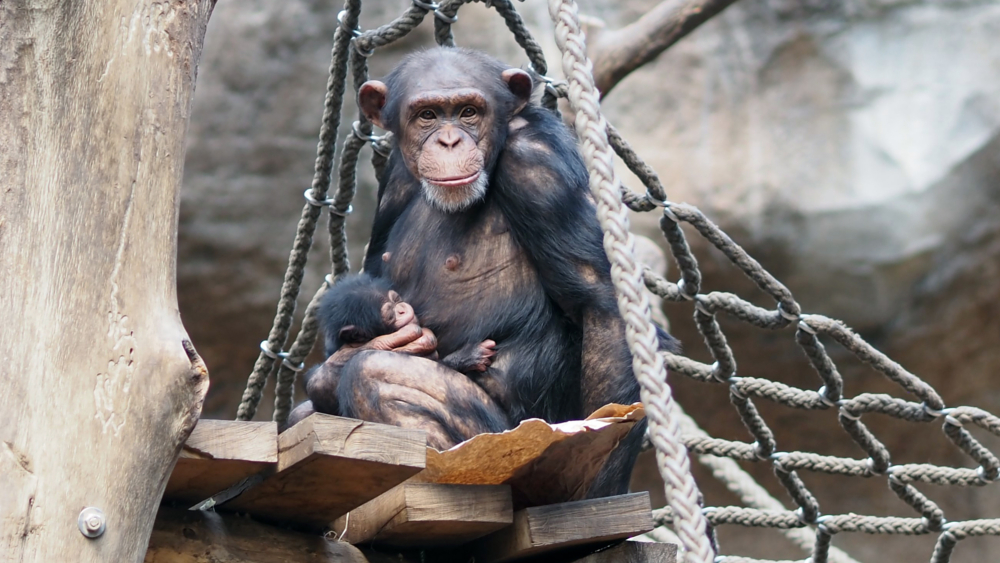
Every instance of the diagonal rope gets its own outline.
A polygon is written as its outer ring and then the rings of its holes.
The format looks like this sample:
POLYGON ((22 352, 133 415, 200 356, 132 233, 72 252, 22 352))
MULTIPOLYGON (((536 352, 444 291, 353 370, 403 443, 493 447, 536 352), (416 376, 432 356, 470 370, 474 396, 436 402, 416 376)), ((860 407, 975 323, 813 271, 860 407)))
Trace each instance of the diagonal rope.
MULTIPOLYGON (((352 36, 352 30, 357 27, 362 0, 347 0, 340 24, 335 32, 333 48, 313 180, 310 189, 306 191, 307 202, 303 208, 282 286, 280 298, 272 328, 266 341, 261 343, 261 351, 250 376, 237 413, 237 420, 251 420, 254 416, 262 394, 263 388, 278 359, 293 366, 282 351, 287 341, 294 314, 309 251, 312 245, 313 237, 331 181, 336 144, 336 137, 340 122, 346 81, 348 50, 352 36)), ((286 388, 292 387, 285 380, 286 388)))

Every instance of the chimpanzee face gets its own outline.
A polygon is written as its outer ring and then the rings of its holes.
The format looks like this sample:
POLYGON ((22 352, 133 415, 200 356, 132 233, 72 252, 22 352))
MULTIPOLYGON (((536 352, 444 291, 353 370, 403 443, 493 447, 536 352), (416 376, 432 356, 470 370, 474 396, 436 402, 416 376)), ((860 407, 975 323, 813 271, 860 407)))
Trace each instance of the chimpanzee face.
POLYGON ((398 92, 390 92, 387 85, 377 80, 367 81, 359 90, 359 103, 364 114, 376 125, 392 130, 408 170, 420 181, 425 196, 433 205, 446 212, 461 212, 485 197, 493 160, 502 143, 509 119, 527 104, 531 94, 532 82, 530 76, 520 69, 496 70, 500 76, 475 76, 475 72, 442 64, 439 71, 444 76, 436 77, 417 72, 403 76, 398 92), (390 103, 394 114, 386 120, 382 110, 390 103))
POLYGON ((394 290, 390 290, 387 295, 387 300, 383 305, 381 309, 382 318, 386 326, 394 331, 402 328, 415 321, 415 313, 413 308, 409 304, 402 300, 401 296, 394 290))
POLYGON ((490 131, 495 120, 492 109, 481 91, 471 88, 424 92, 411 97, 402 109, 401 118, 403 137, 399 142, 408 163, 420 180, 426 196, 445 211, 461 211, 485 196, 488 180, 488 172, 484 170, 485 156, 489 151, 490 131))

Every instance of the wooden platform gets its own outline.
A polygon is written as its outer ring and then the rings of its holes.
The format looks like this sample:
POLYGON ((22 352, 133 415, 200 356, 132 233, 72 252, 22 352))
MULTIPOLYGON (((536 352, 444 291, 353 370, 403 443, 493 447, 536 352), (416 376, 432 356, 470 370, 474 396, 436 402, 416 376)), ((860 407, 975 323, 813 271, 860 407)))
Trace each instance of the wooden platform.
MULTIPOLYGON (((310 535, 260 523, 253 520, 222 513, 165 508, 158 513, 144 563, 204 563, 209 560, 220 563, 355 563, 451 563, 469 560, 458 558, 454 552, 402 552, 381 548, 358 547, 316 534, 310 535)), ((669 544, 625 542, 596 552, 545 554, 545 563, 677 563, 676 546, 669 544)))
MULTIPOLYGON (((201 522, 216 535, 229 533, 225 530, 208 524, 228 521, 225 512, 247 513, 259 521, 294 527, 309 534, 293 541, 296 545, 319 541, 321 532, 345 540, 309 561, 376 562, 360 552, 341 547, 348 544, 371 545, 374 555, 399 550, 405 555, 392 561, 410 561, 407 550, 419 549, 431 561, 450 561, 457 557, 484 563, 501 563, 545 557, 546 563, 581 561, 603 563, 614 553, 629 555, 623 561, 672 563, 672 551, 638 546, 615 547, 603 555, 595 551, 653 529, 649 497, 646 493, 534 506, 515 510, 510 484, 432 483, 420 471, 425 467, 427 451, 424 432, 324 415, 316 413, 278 436, 274 424, 201 420, 186 444, 166 489, 165 501, 218 509, 219 515, 194 511, 171 515, 169 519, 201 522)), ((235 555, 233 561, 281 561, 282 546, 271 546, 259 556, 235 555)), ((580 456, 547 456, 546 484, 560 474, 555 463, 573 464, 580 456)), ((473 474, 488 473, 500 452, 491 452, 480 470, 462 457, 462 470, 473 474)), ((149 561, 186 562, 198 559, 171 558, 161 553, 149 561)), ((185 538, 175 540, 196 551, 185 527, 185 538)), ((522 446, 513 436, 508 436, 509 448, 522 446)), ((253 545, 252 533, 238 540, 253 545)), ((267 534, 279 534, 279 528, 266 526, 267 534)), ((608 446, 590 439, 606 451, 608 446)))
POLYGON ((287 522, 322 530, 339 516, 385 492, 423 469, 426 457, 426 440, 423 432, 315 413, 279 436, 274 423, 201 420, 182 449, 182 456, 168 482, 164 500, 192 505, 212 498, 204 505, 223 510, 245 512, 264 520, 287 522))

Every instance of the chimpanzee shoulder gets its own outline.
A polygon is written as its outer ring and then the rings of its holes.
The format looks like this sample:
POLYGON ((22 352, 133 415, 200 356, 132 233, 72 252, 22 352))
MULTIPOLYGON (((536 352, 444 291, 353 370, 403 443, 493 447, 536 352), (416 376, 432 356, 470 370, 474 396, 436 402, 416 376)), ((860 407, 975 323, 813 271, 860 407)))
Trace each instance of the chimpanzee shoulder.
POLYGON ((595 307, 610 312, 616 308, 610 282, 610 265, 603 248, 603 236, 589 189, 587 168, 578 150, 575 137, 553 112, 536 106, 527 106, 515 119, 524 119, 510 133, 498 160, 492 188, 497 202, 510 223, 511 231, 518 243, 530 256, 547 291, 567 314, 579 324, 582 307, 595 307))

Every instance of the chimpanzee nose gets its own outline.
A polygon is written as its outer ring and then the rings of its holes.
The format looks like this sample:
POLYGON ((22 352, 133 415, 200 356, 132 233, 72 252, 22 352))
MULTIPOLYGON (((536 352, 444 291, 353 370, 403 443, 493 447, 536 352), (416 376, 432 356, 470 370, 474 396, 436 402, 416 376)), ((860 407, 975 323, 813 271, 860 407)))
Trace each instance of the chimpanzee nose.
POLYGON ((443 146, 450 149, 458 145, 461 141, 461 136, 458 132, 451 128, 446 128, 438 135, 438 142, 443 146))

